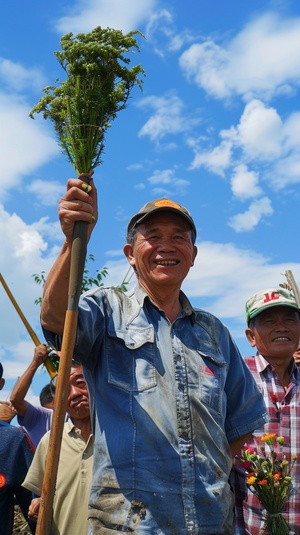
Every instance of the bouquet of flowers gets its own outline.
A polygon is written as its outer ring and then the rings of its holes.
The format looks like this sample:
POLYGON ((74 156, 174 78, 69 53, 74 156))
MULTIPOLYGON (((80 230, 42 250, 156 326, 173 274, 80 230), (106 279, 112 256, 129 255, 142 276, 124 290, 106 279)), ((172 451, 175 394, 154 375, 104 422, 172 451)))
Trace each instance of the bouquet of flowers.
POLYGON ((282 515, 282 511, 286 500, 292 489, 292 469, 298 457, 288 460, 283 453, 284 437, 277 437, 271 433, 263 435, 260 439, 262 443, 260 447, 260 452, 250 446, 244 446, 241 457, 242 465, 246 471, 247 485, 248 489, 256 496, 261 503, 265 513, 264 533, 271 535, 289 535, 290 529, 285 519, 282 515), (265 445, 268 445, 270 451, 267 453, 265 445))

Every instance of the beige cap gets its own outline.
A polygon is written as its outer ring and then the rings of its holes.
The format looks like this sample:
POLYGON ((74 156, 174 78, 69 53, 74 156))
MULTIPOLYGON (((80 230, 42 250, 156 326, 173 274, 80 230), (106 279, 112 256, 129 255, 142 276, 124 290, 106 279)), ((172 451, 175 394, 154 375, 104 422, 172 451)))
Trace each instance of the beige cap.
POLYGON ((154 200, 147 203, 132 217, 128 224, 127 231, 128 235, 135 227, 141 223, 148 217, 154 213, 160 211, 168 211, 172 212, 177 213, 183 217, 190 225, 193 233, 193 243, 195 242, 196 236, 196 229, 195 224, 191 215, 187 209, 179 204, 173 201, 166 198, 162 198, 160 199, 154 200))

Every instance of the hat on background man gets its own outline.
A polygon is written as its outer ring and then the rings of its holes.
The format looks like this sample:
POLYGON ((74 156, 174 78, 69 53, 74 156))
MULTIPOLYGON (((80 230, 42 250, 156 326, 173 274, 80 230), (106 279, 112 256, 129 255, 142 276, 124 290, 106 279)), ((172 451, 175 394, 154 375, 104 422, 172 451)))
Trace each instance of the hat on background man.
POLYGON ((265 310, 271 307, 278 306, 287 306, 296 309, 300 312, 300 309, 297 303, 293 294, 290 290, 282 288, 270 288, 272 289, 262 290, 256 293, 246 301, 246 320, 249 325, 249 321, 265 310))

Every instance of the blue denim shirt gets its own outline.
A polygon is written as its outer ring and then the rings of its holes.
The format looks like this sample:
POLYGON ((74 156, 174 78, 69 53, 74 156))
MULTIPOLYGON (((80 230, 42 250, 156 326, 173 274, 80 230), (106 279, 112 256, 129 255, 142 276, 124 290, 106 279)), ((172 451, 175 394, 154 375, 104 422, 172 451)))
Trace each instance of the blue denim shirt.
POLYGON ((93 534, 128 532, 139 534, 232 534, 234 527, 234 499, 228 480, 232 464, 229 442, 263 425, 268 420, 263 400, 226 327, 216 318, 207 312, 192 308, 186 297, 181 293, 182 311, 172 324, 152 302, 139 284, 135 289, 124 293, 114 288, 94 290, 86 293, 80 300, 76 351, 85 367, 85 372, 95 413, 95 439, 94 470, 89 513, 93 534))

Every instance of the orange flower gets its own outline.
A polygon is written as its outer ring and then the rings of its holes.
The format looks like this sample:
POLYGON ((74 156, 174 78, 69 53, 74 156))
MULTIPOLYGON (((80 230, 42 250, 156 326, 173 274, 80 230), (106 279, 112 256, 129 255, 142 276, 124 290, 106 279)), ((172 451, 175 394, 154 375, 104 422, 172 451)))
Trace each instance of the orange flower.
POLYGON ((279 481, 281 479, 281 475, 283 475, 279 472, 275 473, 272 475, 272 476, 274 480, 275 481, 279 481))
POLYGON ((259 481, 258 480, 258 484, 262 486, 267 484, 268 483, 266 479, 263 479, 259 481))
POLYGON ((268 433, 264 434, 261 438, 261 441, 266 442, 269 444, 270 442, 271 444, 273 443, 276 436, 276 434, 274 433, 268 433))

